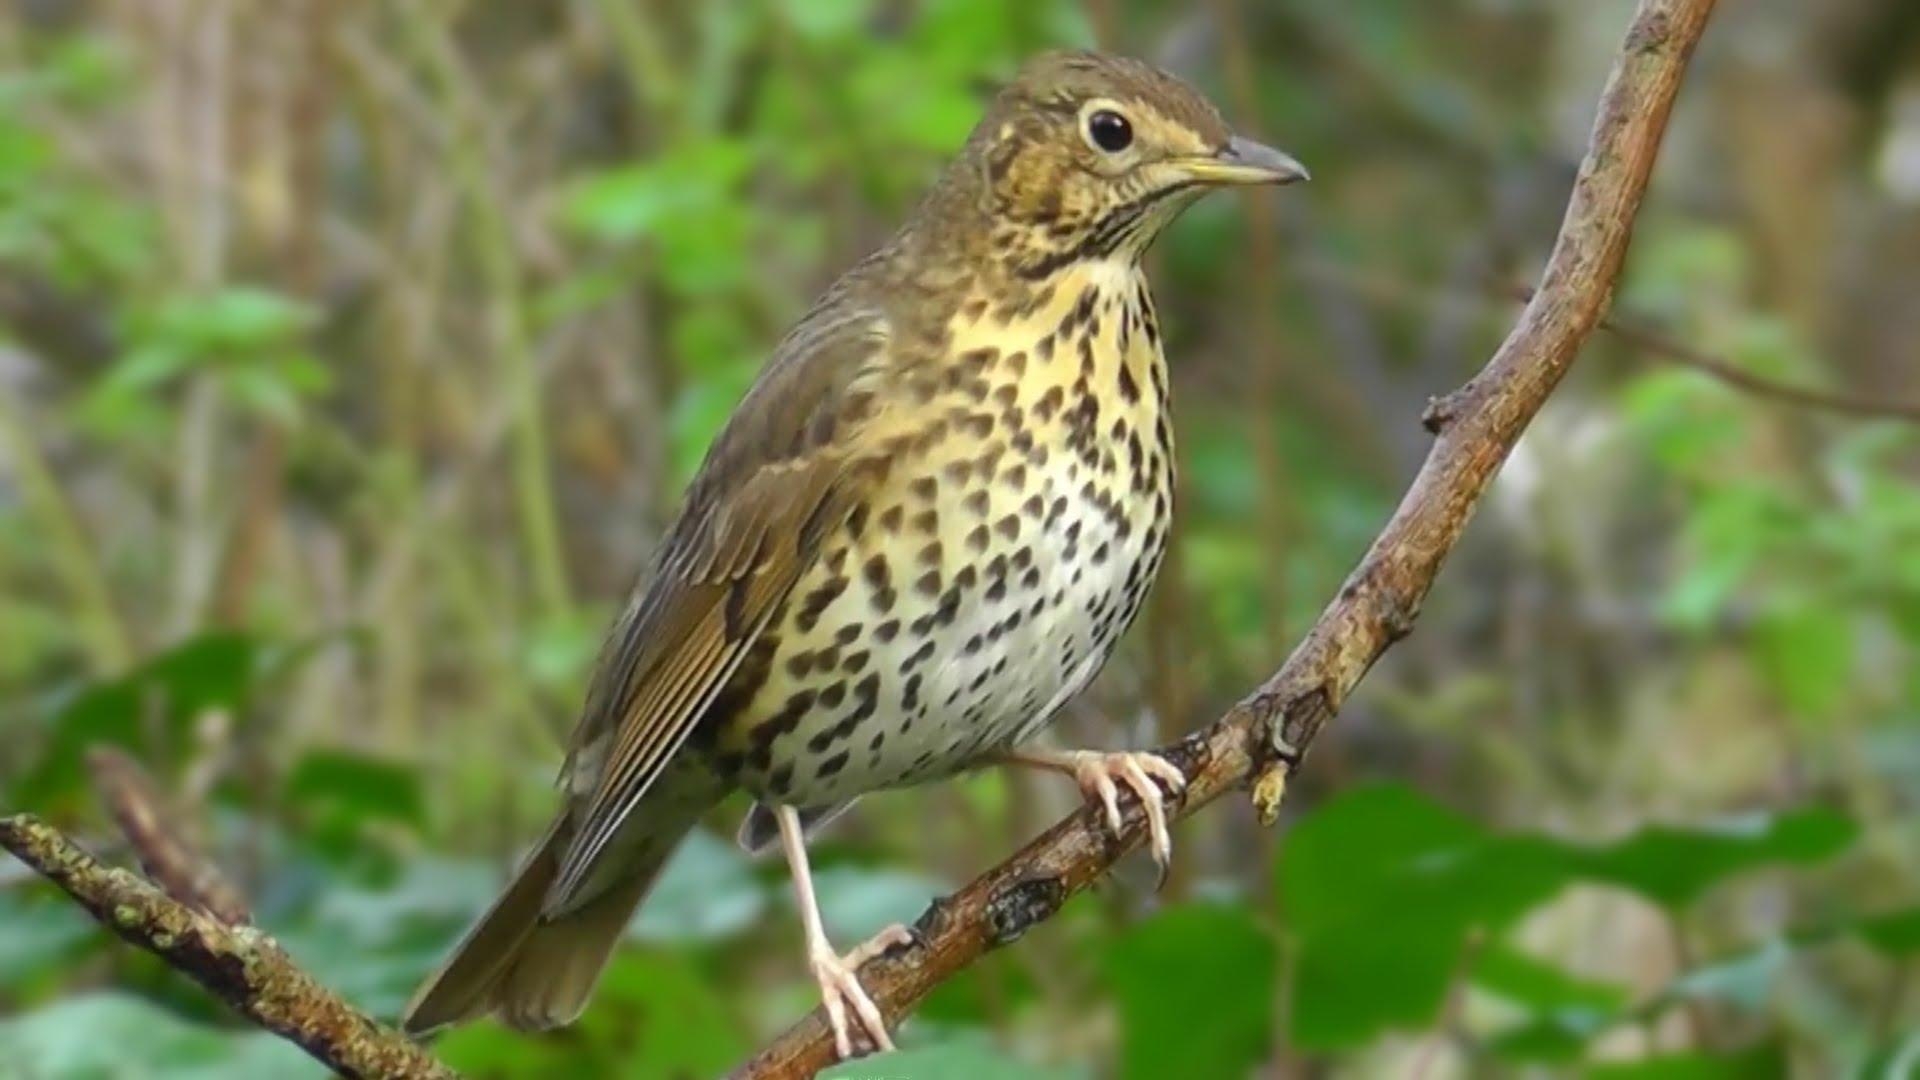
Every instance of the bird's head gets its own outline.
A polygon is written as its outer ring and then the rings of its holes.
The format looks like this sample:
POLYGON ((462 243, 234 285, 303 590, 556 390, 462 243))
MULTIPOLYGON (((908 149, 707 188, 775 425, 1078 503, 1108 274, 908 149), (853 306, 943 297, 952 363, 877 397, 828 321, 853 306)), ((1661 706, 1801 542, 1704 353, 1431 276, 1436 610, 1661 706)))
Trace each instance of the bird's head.
POLYGON ((972 136, 959 166, 991 221, 992 245, 1029 273, 1085 258, 1138 257, 1155 236, 1200 194, 1220 186, 1287 183, 1308 179, 1307 170, 1287 154, 1232 133, 1213 104, 1183 80, 1139 61, 1089 52, 1058 52, 1037 57, 1000 93, 972 136))

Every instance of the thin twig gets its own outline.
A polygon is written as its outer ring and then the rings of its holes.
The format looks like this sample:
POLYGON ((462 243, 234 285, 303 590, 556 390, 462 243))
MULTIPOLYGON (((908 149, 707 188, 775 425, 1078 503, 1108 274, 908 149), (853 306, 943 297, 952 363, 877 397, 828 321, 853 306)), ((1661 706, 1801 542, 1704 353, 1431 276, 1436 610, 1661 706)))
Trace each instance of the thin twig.
POLYGON ((254 1023, 297 1044, 316 1059, 345 1077, 447 1080, 455 1075, 399 1033, 358 1012, 299 968, 271 937, 251 926, 230 926, 177 902, 134 872, 105 866, 51 826, 30 815, 0 818, 0 845, 69 894, 101 924, 190 977, 254 1023))
MULTIPOLYGON (((1601 328, 1625 343, 1657 357, 1699 371, 1744 392, 1793 405, 1876 419, 1890 419, 1920 423, 1920 402, 1891 401, 1861 393, 1822 390, 1783 383, 1752 372, 1724 358, 1689 345, 1648 326, 1610 315, 1601 321, 1601 328)), ((1515 285, 1511 294, 1522 302, 1530 301, 1535 291, 1528 285, 1515 285)))
MULTIPOLYGON (((1688 60, 1715 5, 1713 0, 1642 0, 1602 97, 1592 137, 1540 290, 1488 366, 1462 389, 1431 405, 1426 420, 1439 437, 1402 503, 1361 563, 1284 666, 1221 721, 1162 752, 1190 778, 1177 812, 1183 817, 1254 778, 1255 807, 1268 822, 1276 817, 1288 778, 1327 721, 1382 652, 1410 630, 1426 592, 1499 466, 1596 328, 1623 263, 1633 223, 1688 60)), ((916 942, 862 966, 860 981, 885 1014, 896 1021, 939 985, 991 949, 1009 943, 1052 914, 1142 840, 1144 819, 1131 804, 1126 830, 1118 840, 1107 834, 1097 815, 1085 807, 953 895, 935 902, 915 925, 916 942)), ((822 1009, 816 1010, 763 1049, 734 1075, 755 1079, 809 1076, 832 1062, 833 1046, 822 1009)))
POLYGON ((132 758, 110 747, 91 749, 86 759, 97 789, 149 877, 173 899, 208 914, 229 927, 250 922, 248 904, 211 862, 186 841, 179 823, 169 827, 162 809, 164 801, 143 769, 132 758))

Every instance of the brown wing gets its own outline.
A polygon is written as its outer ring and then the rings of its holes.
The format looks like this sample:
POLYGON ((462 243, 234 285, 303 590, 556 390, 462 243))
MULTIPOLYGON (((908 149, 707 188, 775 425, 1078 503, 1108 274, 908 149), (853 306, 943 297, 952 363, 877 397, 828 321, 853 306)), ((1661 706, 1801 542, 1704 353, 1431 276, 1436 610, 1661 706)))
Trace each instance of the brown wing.
POLYGON ((857 491, 852 465, 865 428, 873 419, 888 330, 881 316, 830 302, 814 310, 789 335, 712 446, 649 577, 615 627, 601 659, 563 776, 577 799, 573 834, 544 907, 549 915, 563 912, 592 897, 582 886, 642 796, 685 740, 799 578, 813 562, 823 536, 843 520, 857 491))

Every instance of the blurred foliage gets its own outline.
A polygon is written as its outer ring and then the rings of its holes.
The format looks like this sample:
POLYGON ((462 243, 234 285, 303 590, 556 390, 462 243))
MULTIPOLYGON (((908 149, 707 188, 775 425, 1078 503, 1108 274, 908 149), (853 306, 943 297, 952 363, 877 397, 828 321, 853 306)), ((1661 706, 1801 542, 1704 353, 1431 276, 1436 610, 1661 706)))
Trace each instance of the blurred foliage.
MULTIPOLYGON (((1197 205, 1152 256, 1177 387, 1182 509, 1179 540, 1144 623, 1059 738, 1083 746, 1147 745, 1204 724, 1274 666, 1372 536, 1425 448, 1418 413, 1489 355, 1554 229, 1601 77, 1630 4, 1465 0, 1265 3, 763 0, 737 4, 94 3, 36 0, 0 13, 0 783, 0 809, 43 812, 123 861, 85 773, 89 746, 121 745, 153 772, 292 955, 358 1005, 389 1017, 484 903, 551 806, 550 782, 599 637, 703 452, 777 337, 837 271, 881 242, 974 122, 988 89, 1037 48, 1102 42, 1193 75, 1234 119, 1313 165, 1312 188, 1197 205)), ((1180 829, 1174 878, 1157 894, 1132 871, 936 992, 901 1032, 902 1053, 831 1077, 1583 1076, 1616 1078, 1916 1075, 1920 1038, 1920 435, 1912 428, 1782 408, 1602 336, 1516 454, 1421 618, 1321 742, 1275 833, 1225 806, 1180 829)), ((1616 313, 1770 379, 1920 400, 1920 96, 1920 34, 1907 0, 1725 5, 1691 74, 1616 313)), ((483 1023, 443 1036, 438 1052, 471 1077, 715 1075, 813 1004, 784 870, 733 847, 733 804, 679 852, 579 1026, 534 1038, 483 1023)), ((6 863, 0 865, 0 1075, 42 1078, 320 1076, 299 1052, 251 1030, 6 863)), ((870 800, 818 841, 819 892, 836 942, 906 919, 1072 806, 1070 784, 991 773, 870 800)))

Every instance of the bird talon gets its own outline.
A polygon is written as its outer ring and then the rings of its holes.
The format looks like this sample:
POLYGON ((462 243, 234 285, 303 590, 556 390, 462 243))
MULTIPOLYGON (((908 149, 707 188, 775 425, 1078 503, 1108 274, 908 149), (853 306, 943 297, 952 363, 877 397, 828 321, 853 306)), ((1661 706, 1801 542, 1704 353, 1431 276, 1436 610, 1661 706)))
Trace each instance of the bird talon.
POLYGON ((895 923, 884 928, 867 941, 848 952, 842 960, 846 967, 856 971, 869 960, 881 956, 896 947, 914 944, 917 940, 913 932, 903 924, 895 923))
POLYGON ((874 943, 870 941, 842 958, 827 950, 818 951, 809 960, 822 995, 838 1056, 842 1061, 855 1057, 848 1013, 849 1008, 873 1052, 889 1052, 895 1049, 881 1012, 859 981, 854 969, 859 965, 861 953, 874 943))
POLYGON ((1104 807, 1108 826, 1117 837, 1124 831, 1124 818, 1119 810, 1116 779, 1134 793, 1141 803, 1149 831, 1149 848, 1164 881, 1171 859, 1171 841, 1166 812, 1166 799, 1156 782, 1165 783, 1170 791, 1177 794, 1185 790, 1186 779, 1179 769, 1157 755, 1141 752, 1100 753, 1088 752, 1077 760, 1074 770, 1082 788, 1089 797, 1098 797, 1104 807))

